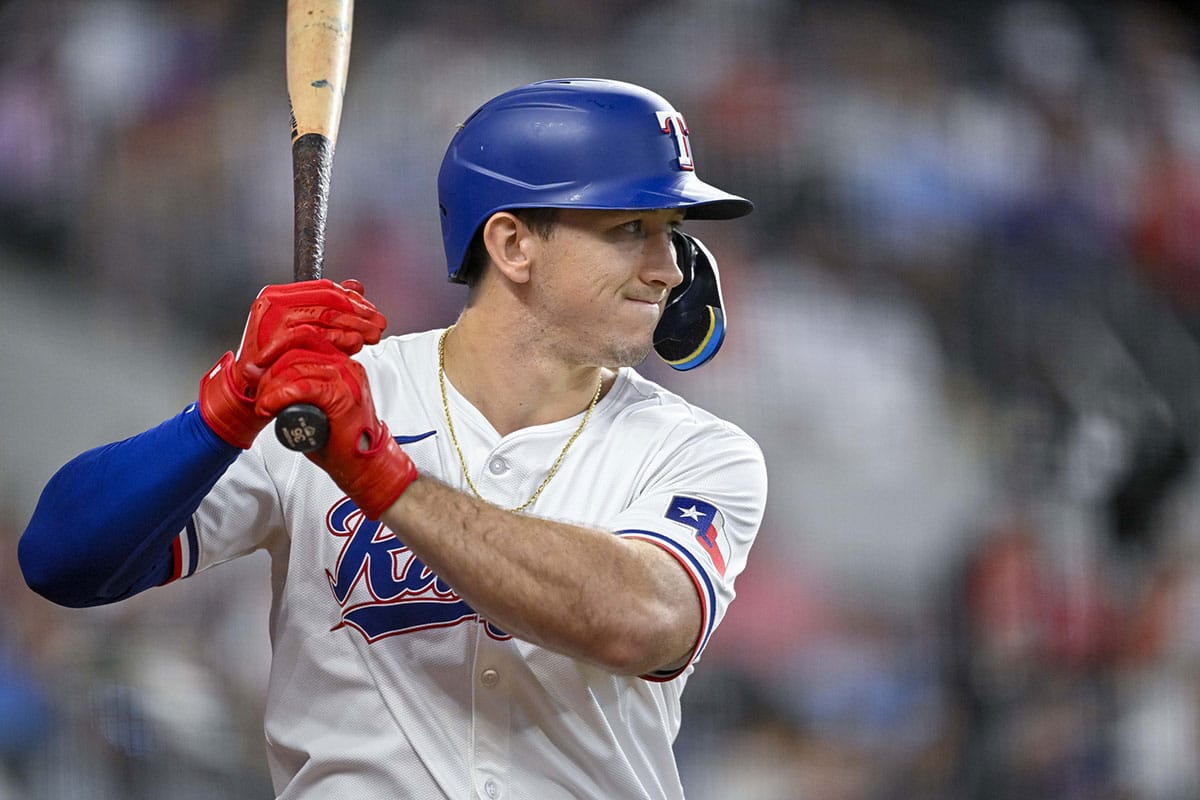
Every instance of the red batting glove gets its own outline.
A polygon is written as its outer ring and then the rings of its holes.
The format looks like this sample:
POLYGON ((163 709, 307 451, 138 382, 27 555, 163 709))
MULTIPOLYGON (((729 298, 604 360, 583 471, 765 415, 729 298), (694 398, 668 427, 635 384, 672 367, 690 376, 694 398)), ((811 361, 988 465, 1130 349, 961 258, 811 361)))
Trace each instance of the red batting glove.
POLYGON ((330 432, 328 441, 322 449, 305 455, 324 470, 370 519, 377 520, 400 496, 418 474, 413 462, 390 435, 386 424, 378 420, 364 368, 358 363, 339 351, 291 350, 278 358, 259 382, 259 391, 255 407, 258 414, 269 419, 291 404, 310 403, 322 409, 329 420, 330 432))
POLYGON ((340 285, 325 279, 265 287, 253 303, 237 354, 226 353, 200 382, 199 407, 203 419, 223 440, 236 447, 247 448, 270 420, 255 413, 254 402, 258 382, 265 371, 282 353, 294 348, 335 349, 347 354, 357 353, 364 345, 378 343, 386 324, 385 318, 362 294, 362 284, 354 280, 343 281, 340 285))

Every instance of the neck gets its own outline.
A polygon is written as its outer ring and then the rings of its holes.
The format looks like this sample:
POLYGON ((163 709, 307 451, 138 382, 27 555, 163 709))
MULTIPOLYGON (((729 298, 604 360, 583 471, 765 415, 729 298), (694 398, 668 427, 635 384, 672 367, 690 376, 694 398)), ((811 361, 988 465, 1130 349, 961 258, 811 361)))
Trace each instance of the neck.
POLYGON ((604 392, 610 387, 616 373, 596 366, 565 364, 549 355, 528 330, 499 330, 467 309, 446 337, 444 345, 444 366, 446 377, 488 420, 501 436, 519 429, 569 418, 586 410, 595 395, 598 382, 603 381, 604 392))

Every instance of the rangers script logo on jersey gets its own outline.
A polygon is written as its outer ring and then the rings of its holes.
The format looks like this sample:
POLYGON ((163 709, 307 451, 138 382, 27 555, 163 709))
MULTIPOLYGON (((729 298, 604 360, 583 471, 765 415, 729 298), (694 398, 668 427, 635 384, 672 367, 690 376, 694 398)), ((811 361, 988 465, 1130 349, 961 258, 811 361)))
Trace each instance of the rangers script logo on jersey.
POLYGON ((325 571, 334 598, 341 607, 341 621, 335 628, 347 625, 357 630, 370 642, 392 635, 469 623, 483 623, 490 637, 500 640, 512 638, 481 617, 380 522, 368 519, 349 498, 344 498, 331 508, 326 517, 327 532, 343 541, 335 569, 325 571))

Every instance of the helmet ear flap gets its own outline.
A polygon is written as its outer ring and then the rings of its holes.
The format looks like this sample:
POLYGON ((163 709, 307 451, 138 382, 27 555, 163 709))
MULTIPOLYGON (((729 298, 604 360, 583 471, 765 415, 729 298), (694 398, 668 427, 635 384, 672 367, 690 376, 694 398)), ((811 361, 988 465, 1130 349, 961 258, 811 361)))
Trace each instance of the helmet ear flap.
POLYGON ((672 368, 681 371, 691 370, 709 361, 721 347, 725 334, 725 317, 720 288, 719 272, 715 258, 697 238, 676 230, 672 239, 677 264, 683 274, 683 281, 671 291, 654 335, 654 347, 659 356, 672 368))

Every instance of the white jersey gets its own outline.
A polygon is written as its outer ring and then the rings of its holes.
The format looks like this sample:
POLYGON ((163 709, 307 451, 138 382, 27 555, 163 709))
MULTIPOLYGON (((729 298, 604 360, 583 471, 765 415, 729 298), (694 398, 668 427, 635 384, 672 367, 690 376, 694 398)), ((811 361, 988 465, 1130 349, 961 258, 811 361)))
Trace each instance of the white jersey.
MULTIPOLYGON (((742 430, 688 404, 630 369, 624 369, 528 514, 601 528, 654 542, 676 557, 694 580, 703 611, 702 635, 688 664, 676 673, 623 677, 512 637, 480 617, 380 523, 366 519, 322 470, 277 444, 269 431, 235 461, 201 505, 177 543, 178 573, 185 576, 260 548, 272 559, 273 604, 270 621, 273 655, 265 719, 271 774, 280 797, 318 799, 466 798, 540 800, 559 798, 682 798, 672 745, 680 724, 680 696, 687 678, 734 595, 733 580, 743 568, 764 511, 766 475, 760 449, 742 430)), ((437 380, 438 330, 387 339, 361 352, 378 412, 421 473, 466 489, 459 460, 449 437, 437 380)), ((516 507, 532 495, 581 416, 501 435, 448 383, 448 400, 460 445, 479 493, 499 506, 516 507)))

